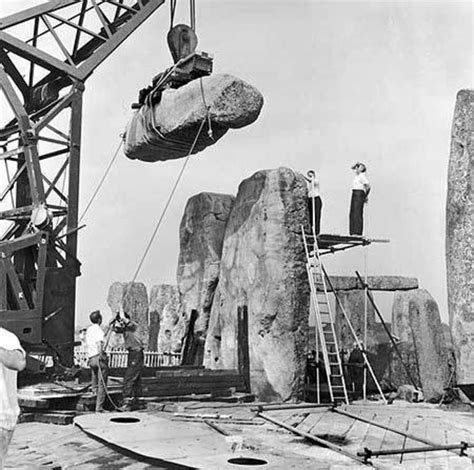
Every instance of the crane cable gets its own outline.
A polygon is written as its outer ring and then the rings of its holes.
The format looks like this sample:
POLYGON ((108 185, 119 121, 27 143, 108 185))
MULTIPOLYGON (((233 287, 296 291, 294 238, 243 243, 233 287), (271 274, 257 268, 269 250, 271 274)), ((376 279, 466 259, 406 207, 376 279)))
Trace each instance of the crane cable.
POLYGON ((132 279, 131 284, 133 284, 136 280, 147 255, 151 247, 172 200, 187 165, 193 152, 204 125, 208 119, 207 114, 202 120, 194 140, 178 175, 174 185, 168 197, 167 201, 161 214, 156 224, 152 234, 138 265, 134 275, 132 279))
POLYGON ((119 144, 104 173, 92 195, 83 212, 79 219, 79 223, 82 221, 88 211, 106 179, 115 161, 124 142, 122 137, 119 144))
MULTIPOLYGON (((195 0, 190 0, 190 26, 193 31, 195 31, 196 25, 196 17, 195 0)), ((177 3, 177 0, 171 0, 170 3, 170 30, 173 28, 177 3)))

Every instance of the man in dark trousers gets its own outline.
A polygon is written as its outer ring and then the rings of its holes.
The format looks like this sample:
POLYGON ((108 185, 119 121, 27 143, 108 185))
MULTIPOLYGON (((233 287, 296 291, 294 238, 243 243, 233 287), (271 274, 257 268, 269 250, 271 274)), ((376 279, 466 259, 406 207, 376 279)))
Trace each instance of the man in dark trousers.
POLYGON ((364 204, 368 201, 368 197, 371 187, 367 178, 366 173, 367 169, 365 163, 357 162, 351 167, 355 174, 352 187, 352 193, 350 209, 350 226, 349 231, 350 235, 362 236, 363 232, 363 216, 364 204))
POLYGON ((138 400, 141 394, 141 376, 144 365, 144 349, 143 344, 137 334, 137 323, 131 320, 129 315, 120 311, 118 321, 115 322, 114 331, 118 333, 122 333, 124 338, 124 346, 128 351, 128 361, 126 370, 123 381, 123 402, 122 411, 130 411, 138 406, 138 400))
POLYGON ((307 177, 305 177, 308 183, 308 196, 307 200, 309 215, 310 225, 312 231, 314 226, 315 235, 320 234, 321 216, 322 202, 320 194, 320 184, 318 179, 314 170, 309 170, 307 173, 307 177))

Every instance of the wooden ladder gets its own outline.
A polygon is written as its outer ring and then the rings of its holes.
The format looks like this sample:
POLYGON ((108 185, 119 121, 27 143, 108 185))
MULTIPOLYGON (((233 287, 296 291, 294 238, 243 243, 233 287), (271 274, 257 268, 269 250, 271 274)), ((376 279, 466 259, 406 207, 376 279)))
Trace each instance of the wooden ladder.
POLYGON ((321 349, 323 356, 331 402, 342 402, 349 403, 337 338, 334 317, 331 310, 323 267, 321 263, 316 236, 314 235, 307 235, 302 226, 302 235, 304 243, 306 256, 306 265, 311 297, 311 302, 315 312, 317 331, 320 341, 321 349))

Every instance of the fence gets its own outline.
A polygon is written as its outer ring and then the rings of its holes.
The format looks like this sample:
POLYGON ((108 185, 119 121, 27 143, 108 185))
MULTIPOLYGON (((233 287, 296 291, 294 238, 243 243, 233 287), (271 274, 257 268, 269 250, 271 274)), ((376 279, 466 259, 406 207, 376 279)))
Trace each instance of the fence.
MULTIPOLYGON (((156 351, 144 351, 144 361, 145 367, 159 367, 176 366, 180 365, 181 355, 180 353, 160 353, 156 351)), ((109 359, 109 368, 120 368, 127 367, 128 350, 121 348, 107 349, 107 355, 109 359)), ((88 367, 88 358, 86 349, 82 347, 76 347, 74 350, 74 364, 86 368, 88 367)))

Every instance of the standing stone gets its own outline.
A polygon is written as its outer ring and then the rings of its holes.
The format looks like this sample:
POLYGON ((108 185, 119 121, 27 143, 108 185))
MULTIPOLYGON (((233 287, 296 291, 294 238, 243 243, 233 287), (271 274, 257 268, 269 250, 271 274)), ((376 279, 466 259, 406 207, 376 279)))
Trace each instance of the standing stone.
POLYGON ((111 310, 113 317, 122 308, 124 313, 128 314, 132 320, 138 323, 137 333, 139 338, 143 341, 145 348, 148 344, 148 339, 149 335, 148 328, 148 298, 146 286, 142 283, 138 282, 115 282, 110 286, 108 296, 107 303, 111 310))
POLYGON ((164 344, 168 342, 164 332, 169 329, 171 333, 171 351, 179 351, 181 347, 181 340, 185 330, 179 321, 181 316, 181 309, 178 288, 172 285, 162 284, 151 287, 150 295, 150 306, 149 304, 150 325, 159 325, 158 328, 150 328, 150 345, 155 345, 155 349, 162 353, 164 344))
MULTIPOLYGON (((396 293, 392 310, 392 324, 393 334, 399 338, 400 342, 398 346, 404 360, 417 386, 421 386, 425 400, 438 400, 442 395, 449 379, 448 350, 446 345, 438 307, 436 302, 429 292, 424 289, 396 293)), ((398 358, 392 353, 391 374, 390 380, 396 386, 411 384, 404 369, 398 358)))
POLYGON ((301 237, 301 224, 307 224, 306 185, 304 177, 286 168, 260 171, 241 183, 226 229, 217 293, 213 304, 205 351, 205 365, 214 368, 237 368, 237 310, 239 306, 248 305, 249 321, 249 343, 251 388, 260 400, 285 400, 296 397, 301 391, 305 367, 305 347, 309 307, 309 288, 306 275, 304 248, 301 237))
POLYGON ((207 333, 211 307, 218 281, 221 255, 226 225, 234 202, 234 196, 225 194, 207 193, 199 193, 188 200, 180 226, 180 248, 177 273, 178 287, 184 312, 188 323, 192 309, 198 311, 198 317, 193 333, 207 333))
MULTIPOLYGON (((363 343, 364 339, 365 291, 361 290, 350 290, 348 291, 339 291, 338 295, 345 312, 349 318, 352 326, 359 340, 363 343)), ((339 341, 339 348, 349 352, 353 349, 355 341, 339 304, 336 301, 336 328, 339 341)), ((375 346, 375 312, 370 302, 367 300, 367 348, 370 349, 375 346)))
POLYGON ((448 301, 450 324, 457 356, 457 381, 461 384, 474 382, 474 225, 474 90, 461 90, 458 94, 454 114, 450 155, 448 173, 448 182, 446 219, 446 252, 448 295, 448 301))

